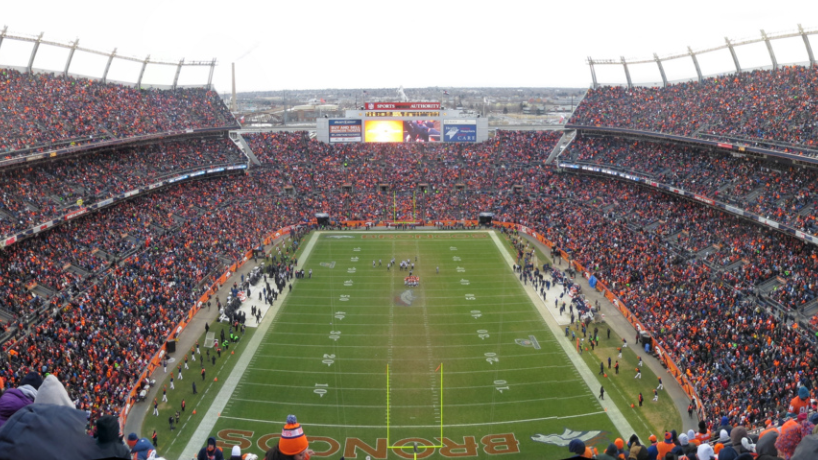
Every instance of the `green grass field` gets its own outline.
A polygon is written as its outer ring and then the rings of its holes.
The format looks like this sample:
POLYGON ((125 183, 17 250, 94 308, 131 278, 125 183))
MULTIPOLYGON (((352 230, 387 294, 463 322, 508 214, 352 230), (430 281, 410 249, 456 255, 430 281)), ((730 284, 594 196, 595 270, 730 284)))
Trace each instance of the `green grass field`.
MULTIPOLYGON (((614 438, 614 426, 597 399, 596 388, 589 390, 566 355, 510 269, 488 232, 374 233, 336 232, 317 234, 314 248, 302 268, 313 269, 313 278, 297 281, 216 422, 213 433, 225 446, 239 444, 243 451, 261 455, 276 443, 287 414, 296 414, 319 458, 413 458, 413 453, 387 447, 412 444, 443 446, 419 451, 418 458, 483 457, 499 454, 512 458, 561 458, 568 448, 538 441, 567 430, 596 432, 590 444, 605 446, 614 438), (420 287, 406 287, 403 282, 409 272, 385 268, 391 258, 415 261, 420 287), (387 393, 387 364, 391 375, 387 393)), ((173 434, 180 437, 159 452, 169 458, 178 458, 192 432, 232 368, 231 355, 218 375, 219 379, 197 403, 200 412, 173 434)), ((150 418, 142 430, 149 435, 152 424, 167 432, 167 414, 150 418)), ((249 335, 236 348, 237 357, 249 340, 249 335)))

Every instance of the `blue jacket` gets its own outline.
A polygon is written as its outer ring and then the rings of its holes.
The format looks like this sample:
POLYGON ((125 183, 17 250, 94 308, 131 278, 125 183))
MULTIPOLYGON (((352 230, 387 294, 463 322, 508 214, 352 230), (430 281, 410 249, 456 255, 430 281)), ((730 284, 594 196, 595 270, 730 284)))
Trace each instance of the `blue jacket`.
POLYGON ((146 438, 140 438, 131 450, 131 453, 137 454, 136 458, 139 460, 146 460, 150 457, 151 452, 155 450, 154 446, 150 440, 146 438))
POLYGON ((17 411, 0 429, 0 448, 3 458, 24 459, 88 460, 108 457, 96 444, 93 438, 86 434, 87 416, 85 412, 71 407, 47 404, 30 404, 17 411))

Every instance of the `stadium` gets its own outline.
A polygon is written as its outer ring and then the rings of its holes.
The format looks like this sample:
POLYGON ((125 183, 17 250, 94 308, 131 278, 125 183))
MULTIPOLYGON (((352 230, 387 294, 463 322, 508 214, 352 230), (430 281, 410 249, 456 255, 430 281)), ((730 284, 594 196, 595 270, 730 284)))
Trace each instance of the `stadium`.
POLYGON ((587 59, 592 83, 563 124, 532 129, 492 129, 486 116, 438 100, 412 100, 401 87, 391 99, 372 96, 331 116, 316 116, 315 128, 247 128, 235 108, 235 87, 229 105, 212 84, 217 60, 167 61, 136 58, 2 30, 0 52, 12 41, 30 45, 29 65, 0 67, 0 249, 0 459, 290 459, 321 458, 372 459, 431 458, 748 460, 818 458, 818 125, 818 71, 811 45, 818 32, 798 25, 798 29, 652 59, 587 59), (75 52, 103 57, 105 71, 89 76, 71 72, 75 52), (37 68, 37 53, 50 46, 67 52, 63 68, 37 68), (767 62, 742 66, 743 49, 762 45, 767 62), (108 77, 120 59, 137 65, 130 81, 108 77), (144 83, 152 65, 171 68, 167 82, 144 83), (800 46, 795 58, 782 58, 775 47, 782 41, 800 46), (609 71, 616 83, 598 83, 598 74, 609 71), (711 74, 705 62, 727 64, 711 74), (191 72, 199 81, 179 83, 191 72))

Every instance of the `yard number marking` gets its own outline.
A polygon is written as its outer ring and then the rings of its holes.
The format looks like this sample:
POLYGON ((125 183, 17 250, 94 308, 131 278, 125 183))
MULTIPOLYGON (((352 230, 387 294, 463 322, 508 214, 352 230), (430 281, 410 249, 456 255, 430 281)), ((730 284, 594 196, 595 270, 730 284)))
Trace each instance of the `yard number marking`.
POLYGON ((484 340, 486 338, 490 337, 488 330, 482 329, 481 330, 477 330, 478 336, 482 340, 484 340))
POLYGON ((473 294, 465 294, 465 300, 476 300, 476 296, 473 294))
POLYGON ((460 282, 460 284, 465 286, 469 285, 469 280, 463 279, 461 279, 460 282))
POLYGON ((315 386, 316 387, 313 391, 314 393, 320 395, 318 396, 323 397, 323 395, 327 393, 328 384, 322 384, 316 383, 315 386))
POLYGON ((462 259, 461 258, 457 256, 453 256, 452 260, 456 262, 462 261, 462 259))
POLYGON ((336 354, 324 354, 323 357, 322 363, 327 364, 329 368, 335 361, 336 354))
POLYGON ((482 316, 482 314, 480 310, 472 310, 470 313, 472 317, 476 319, 482 316))
POLYGON ((353 286, 353 280, 348 280, 343 282, 345 287, 349 287, 353 286))
POLYGON ((334 317, 338 319, 339 320, 343 320, 345 317, 346 312, 339 311, 335 313, 334 317))
POLYGON ((497 358, 497 354, 492 352, 483 353, 486 358, 486 360, 489 364, 493 365, 493 363, 499 362, 499 358, 497 358))
POLYGON ((509 386, 507 385, 507 381, 503 380, 495 380, 494 383, 497 390, 502 394, 505 389, 506 391, 510 390, 509 386))
POLYGON ((463 267, 458 267, 457 266, 456 271, 460 273, 463 273, 467 270, 463 267))
POLYGON ((359 258, 357 257, 353 257, 349 260, 351 260, 351 262, 358 262, 359 260, 359 258))
POLYGON ((344 302, 349 301, 350 299, 350 295, 340 295, 339 301, 344 302))
POLYGON ((355 267, 352 267, 348 268, 347 272, 351 274, 352 274, 356 273, 356 269, 355 267))
POLYGON ((341 331, 331 331, 329 337, 331 339, 337 342, 337 341, 340 337, 341 331))

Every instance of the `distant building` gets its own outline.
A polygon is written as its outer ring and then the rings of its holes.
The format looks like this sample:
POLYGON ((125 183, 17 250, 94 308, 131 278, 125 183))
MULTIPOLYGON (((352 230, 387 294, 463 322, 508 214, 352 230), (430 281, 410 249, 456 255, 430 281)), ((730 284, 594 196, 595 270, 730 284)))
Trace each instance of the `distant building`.
POLYGON ((333 104, 321 104, 317 105, 299 105, 291 108, 288 113, 288 120, 291 122, 306 122, 313 121, 317 118, 330 117, 340 117, 344 115, 343 110, 340 110, 338 106, 333 104))

